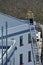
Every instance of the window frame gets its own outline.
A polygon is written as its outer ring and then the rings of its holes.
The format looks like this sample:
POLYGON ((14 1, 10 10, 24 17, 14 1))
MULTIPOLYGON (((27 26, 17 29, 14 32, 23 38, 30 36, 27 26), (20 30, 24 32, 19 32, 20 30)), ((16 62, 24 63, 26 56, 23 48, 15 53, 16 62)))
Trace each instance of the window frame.
POLYGON ((39 61, 39 55, 36 55, 36 61, 39 61))
POLYGON ((24 64, 23 63, 23 54, 20 54, 20 65, 24 64))
POLYGON ((31 43, 32 42, 31 38, 31 34, 29 32, 28 37, 28 43, 31 43))
POLYGON ((32 27, 31 30, 32 32, 34 29, 34 27, 32 27))
POLYGON ((20 36, 20 46, 23 46, 23 36, 20 36))
POLYGON ((33 22, 33 18, 30 18, 30 25, 31 25, 35 24, 33 22))
POLYGON ((29 62, 33 61, 31 59, 31 51, 28 51, 28 62, 29 62))

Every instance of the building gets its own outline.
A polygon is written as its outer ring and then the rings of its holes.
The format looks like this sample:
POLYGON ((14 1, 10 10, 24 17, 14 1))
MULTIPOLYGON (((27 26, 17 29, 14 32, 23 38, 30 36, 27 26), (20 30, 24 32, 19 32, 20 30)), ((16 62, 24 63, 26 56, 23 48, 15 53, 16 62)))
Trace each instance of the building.
POLYGON ((36 25, 36 34, 37 44, 39 52, 39 55, 41 59, 41 55, 42 43, 42 31, 39 23, 37 24, 36 25))
POLYGON ((39 54, 41 58, 41 54, 42 44, 42 38, 40 36, 41 32, 37 32, 36 36, 37 38, 37 43, 39 51, 39 54))
POLYGON ((36 38, 35 40, 36 36, 34 35, 36 35, 35 30, 36 32, 35 27, 33 20, 34 19, 30 19, 22 21, 21 20, 7 15, 0 13, 0 22, 1 20, 0 25, 0 53, 2 50, 3 47, 3 55, 1 52, 0 54, 0 65, 1 65, 2 62, 2 65, 6 65, 8 64, 9 65, 32 65, 36 64, 34 65, 40 64, 39 61, 39 56, 37 52, 39 51, 34 51, 37 46, 36 45, 36 40, 35 42, 36 38), (6 56, 6 29, 5 24, 7 20, 8 25, 7 34, 7 59, 6 56), (3 34, 3 46, 2 48, 2 44, 1 43, 2 43, 1 39, 2 40, 1 36, 2 34, 1 29, 2 25, 4 27, 3 34), (34 45, 34 43, 35 43, 35 44, 34 45), (35 52, 37 53, 34 53, 35 52), (3 57, 2 58, 2 56, 3 56, 3 57), (7 63, 7 64, 6 64, 6 63, 7 63))
POLYGON ((42 65, 43 65, 43 24, 39 25, 41 26, 42 32, 42 45, 41 56, 41 61, 42 65))

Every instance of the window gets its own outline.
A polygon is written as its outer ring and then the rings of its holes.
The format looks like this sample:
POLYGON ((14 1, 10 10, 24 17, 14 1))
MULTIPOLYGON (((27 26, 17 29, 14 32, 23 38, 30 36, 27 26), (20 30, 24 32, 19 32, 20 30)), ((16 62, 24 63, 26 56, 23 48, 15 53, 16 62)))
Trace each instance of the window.
POLYGON ((36 61, 39 61, 39 55, 36 55, 36 61))
POLYGON ((20 36, 20 46, 23 46, 23 36, 20 36))
POLYGON ((31 30, 34 30, 34 27, 32 27, 31 30))
POLYGON ((31 51, 29 51, 28 54, 28 62, 31 62, 31 51))
POLYGON ((23 54, 20 54, 20 65, 24 64, 23 63, 23 54))
POLYGON ((36 40, 39 41, 39 39, 36 40))
POLYGON ((31 43, 31 34, 28 34, 28 43, 31 43))
POLYGON ((30 19, 30 25, 33 25, 33 19, 30 19))
POLYGON ((42 31, 40 37, 42 38, 42 31))
POLYGON ((35 42, 36 44, 36 38, 33 37, 32 39, 34 44, 35 42))

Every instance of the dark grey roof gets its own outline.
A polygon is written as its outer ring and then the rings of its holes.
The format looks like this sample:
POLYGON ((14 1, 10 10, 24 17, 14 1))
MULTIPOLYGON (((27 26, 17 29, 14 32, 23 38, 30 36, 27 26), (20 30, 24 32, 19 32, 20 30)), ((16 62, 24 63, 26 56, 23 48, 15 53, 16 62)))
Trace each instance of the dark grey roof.
POLYGON ((26 24, 19 19, 8 15, 7 15, 0 12, 0 29, 2 25, 3 26, 5 27, 5 23, 7 20, 8 24, 8 27, 15 27, 16 26, 26 24))

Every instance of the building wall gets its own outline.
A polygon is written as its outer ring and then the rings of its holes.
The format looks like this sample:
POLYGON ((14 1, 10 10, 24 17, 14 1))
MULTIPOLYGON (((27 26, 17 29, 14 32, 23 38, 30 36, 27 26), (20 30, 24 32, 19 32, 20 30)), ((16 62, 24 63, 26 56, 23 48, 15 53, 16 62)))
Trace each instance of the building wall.
MULTIPOLYGON (((32 52, 31 43, 29 45, 28 40, 28 34, 31 32, 29 31, 27 32, 23 32, 20 34, 9 37, 8 40, 12 40, 12 39, 16 41, 16 44, 17 50, 15 51, 14 52, 8 63, 8 65, 14 65, 15 64, 16 65, 20 65, 20 54, 23 54, 23 65, 34 65, 33 56, 32 52), (28 62, 28 52, 31 51, 31 62, 28 62), (20 36, 23 36, 23 46, 20 46, 20 36), (14 62, 15 63, 13 63, 13 62, 14 62)), ((30 29, 29 25, 27 23, 26 25, 17 27, 18 28, 10 29, 8 32, 8 34, 11 34, 13 31, 14 33, 18 32, 30 29)), ((33 31, 33 36, 34 34, 34 32, 32 29, 31 33, 33 31)), ((34 29, 34 25, 32 25, 31 28, 33 27, 34 29)), ((10 44, 11 45, 9 42, 8 45, 10 44)), ((5 33, 4 34, 5 36, 5 33)), ((4 40, 5 40, 5 39, 4 38, 4 40)), ((14 42, 13 41, 13 43, 14 43, 14 42)), ((5 46, 5 43, 4 44, 5 46)))
MULTIPOLYGON (((33 56, 32 52, 31 43, 29 45, 28 40, 28 34, 31 32, 26 32, 28 33, 21 34, 13 37, 16 41, 17 50, 14 52, 14 54, 13 58, 11 58, 12 63, 14 61, 12 61, 14 57, 15 59, 15 65, 20 65, 20 54, 23 54, 23 65, 27 65, 25 64, 30 65, 34 65, 33 56), (23 46, 20 47, 20 36, 23 36, 23 46), (28 62, 28 52, 31 51, 31 62, 28 62)), ((35 26, 30 26, 33 27, 35 26)), ((12 38, 12 37, 11 36, 11 38, 12 38)))
MULTIPOLYGON (((17 50, 15 51, 13 57, 9 60, 11 60, 11 65, 14 65, 12 64, 13 62, 14 61, 15 61, 15 65, 20 65, 20 54, 23 54, 23 65, 27 65, 25 64, 30 65, 34 65, 33 58, 32 50, 31 46, 31 42, 29 45, 28 40, 28 33, 30 32, 26 33, 25 33, 14 37, 14 38, 16 41, 17 50), (23 36, 23 46, 20 47, 20 36, 23 36), (31 51, 31 62, 28 62, 28 52, 31 51), (14 58, 15 60, 13 60, 14 58)), ((10 63, 10 62, 9 61, 9 63, 10 63)))

